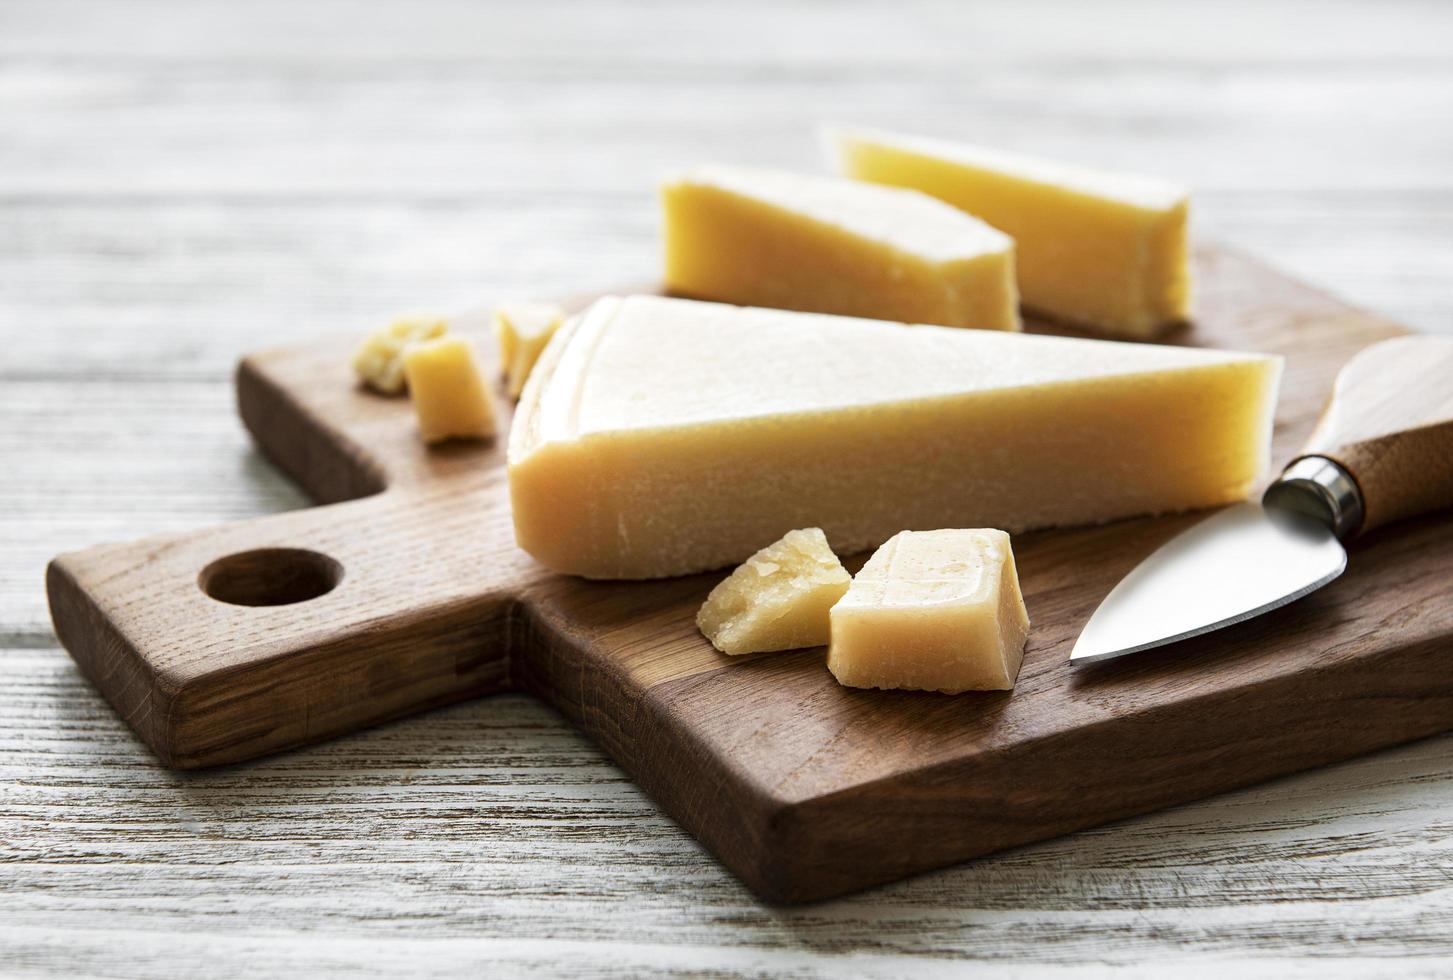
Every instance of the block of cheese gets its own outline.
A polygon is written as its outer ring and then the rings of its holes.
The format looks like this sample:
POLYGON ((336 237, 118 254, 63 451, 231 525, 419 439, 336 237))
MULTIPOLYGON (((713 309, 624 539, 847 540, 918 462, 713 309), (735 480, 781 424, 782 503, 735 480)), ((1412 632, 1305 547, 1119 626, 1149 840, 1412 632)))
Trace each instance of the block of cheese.
POLYGON ((493 409, 472 341, 455 334, 408 346, 403 355, 404 370, 417 418, 421 437, 428 444, 452 438, 483 438, 495 435, 495 422, 493 409))
POLYGON ((404 390, 405 382, 402 354, 409 345, 441 336, 447 331, 447 321, 442 318, 416 315, 401 318, 371 333, 356 350, 352 363, 355 372, 364 383, 383 394, 399 394, 404 390))
POLYGON ((559 305, 548 303, 517 302, 503 305, 496 309, 493 316, 493 324, 508 392, 512 398, 518 398, 531 371, 548 342, 565 318, 565 312, 559 305))
POLYGON ((720 652, 731 655, 779 651, 827 644, 829 635, 829 609, 847 592, 851 578, 829 546, 821 528, 791 530, 782 539, 756 553, 713 589, 697 616, 697 626, 720 652))
POLYGON ((1254 487, 1266 463, 1281 359, 1264 355, 927 326, 637 296, 603 299, 564 326, 539 363, 517 411, 507 451, 516 541, 550 569, 596 578, 658 578, 736 564, 793 528, 820 526, 839 555, 874 548, 902 529, 989 526, 1010 530, 1101 522, 1123 517, 1211 506, 1242 498, 1254 487))
POLYGON ((1020 326, 1012 240, 988 225, 926 195, 852 180, 737 167, 709 166, 666 182, 660 190, 664 215, 665 282, 669 291, 683 296, 738 304, 987 329, 1017 330, 1020 326))
POLYGON ((838 131, 828 135, 842 172, 855 178, 923 191, 979 217, 1015 238, 1020 293, 1026 306, 1055 318, 1076 323, 1110 336, 1144 340, 1189 316, 1191 281, 1188 240, 1188 192, 1183 186, 1157 178, 1095 171, 960 143, 864 131, 838 131))
POLYGON ((1008 533, 991 529, 946 529, 920 532, 904 531, 889 539, 865 564, 844 596, 830 611, 831 637, 827 666, 841 684, 853 687, 939 691, 1011 690, 1019 671, 1030 624, 1020 589, 1008 533))

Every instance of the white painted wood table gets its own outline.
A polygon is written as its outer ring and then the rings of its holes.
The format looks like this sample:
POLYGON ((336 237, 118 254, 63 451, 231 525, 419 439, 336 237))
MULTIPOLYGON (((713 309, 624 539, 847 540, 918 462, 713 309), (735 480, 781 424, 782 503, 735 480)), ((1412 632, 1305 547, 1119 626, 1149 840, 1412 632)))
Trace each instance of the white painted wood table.
POLYGON ((519 696, 472 703, 251 765, 189 775, 162 770, 75 670, 50 631, 40 581, 45 560, 63 550, 303 506, 304 498, 254 452, 234 416, 229 371, 244 350, 373 325, 402 308, 454 309, 643 279, 654 271, 653 179, 663 171, 709 158, 814 168, 813 125, 824 119, 886 124, 1182 176, 1197 185, 1199 229, 1426 331, 1453 329, 1453 7, 1427 3, 1216 3, 1149 5, 740 2, 696 8, 651 2, 306 4, 284 0, 122 4, 2 0, 0 45, 0 973, 43 976, 261 976, 338 973, 936 975, 973 965, 1015 972, 1303 976, 1453 972, 1453 740, 1448 736, 809 908, 763 908, 556 714, 519 696))

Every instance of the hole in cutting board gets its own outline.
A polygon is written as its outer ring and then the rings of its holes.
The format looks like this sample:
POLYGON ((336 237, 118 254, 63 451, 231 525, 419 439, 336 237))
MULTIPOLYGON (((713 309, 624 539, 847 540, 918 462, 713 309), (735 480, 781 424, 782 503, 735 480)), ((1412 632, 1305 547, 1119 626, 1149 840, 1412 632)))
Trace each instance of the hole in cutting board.
POLYGON ((209 597, 229 604, 247 606, 281 606, 315 599, 333 590, 343 578, 343 565, 327 555, 306 549, 282 548, 265 548, 232 554, 216 560, 204 568, 199 578, 199 585, 209 597))

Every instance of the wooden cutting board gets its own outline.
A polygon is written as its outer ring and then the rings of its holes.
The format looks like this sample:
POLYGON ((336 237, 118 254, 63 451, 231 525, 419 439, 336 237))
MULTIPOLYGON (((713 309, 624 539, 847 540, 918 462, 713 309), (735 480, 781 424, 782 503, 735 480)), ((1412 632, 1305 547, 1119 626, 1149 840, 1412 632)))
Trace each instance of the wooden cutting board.
MULTIPOLYGON (((347 365, 353 337, 248 356, 237 371, 239 411, 263 450, 324 506, 188 533, 90 549, 56 558, 46 579, 56 631, 82 669, 167 766, 189 768, 231 763, 317 741, 464 698, 517 689, 537 694, 590 734, 666 809, 763 898, 787 902, 823 898, 1005 848, 1148 811, 1453 728, 1453 518, 1432 518, 1376 532, 1353 545, 1349 571, 1332 585, 1282 610, 1198 639, 1096 666, 1070 667, 1069 647, 1101 599, 1144 555, 1197 518, 1193 515, 1018 536, 1014 544, 1033 628, 1016 691, 951 696, 842 689, 825 669, 823 649, 731 659, 718 655, 694 628, 694 613, 721 573, 649 583, 594 583, 550 574, 513 545, 501 445, 425 449, 415 437, 409 404, 356 388, 347 365)), ((1307 436, 1338 368, 1358 349, 1403 330, 1221 249, 1198 254, 1198 322, 1168 342, 1284 353, 1288 358, 1273 453, 1279 468, 1307 436)))

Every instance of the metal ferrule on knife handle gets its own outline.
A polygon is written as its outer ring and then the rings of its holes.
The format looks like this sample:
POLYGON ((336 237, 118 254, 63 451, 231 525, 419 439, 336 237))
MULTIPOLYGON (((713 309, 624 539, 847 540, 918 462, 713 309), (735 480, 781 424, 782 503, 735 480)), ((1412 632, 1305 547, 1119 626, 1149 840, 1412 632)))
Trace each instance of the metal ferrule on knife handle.
POLYGON ((1264 493, 1262 503, 1267 509, 1296 513, 1312 518, 1330 528, 1339 540, 1346 541, 1356 534, 1363 522, 1365 513, 1360 489, 1350 473, 1336 461, 1326 457, 1313 455, 1300 457, 1292 462, 1264 493))

